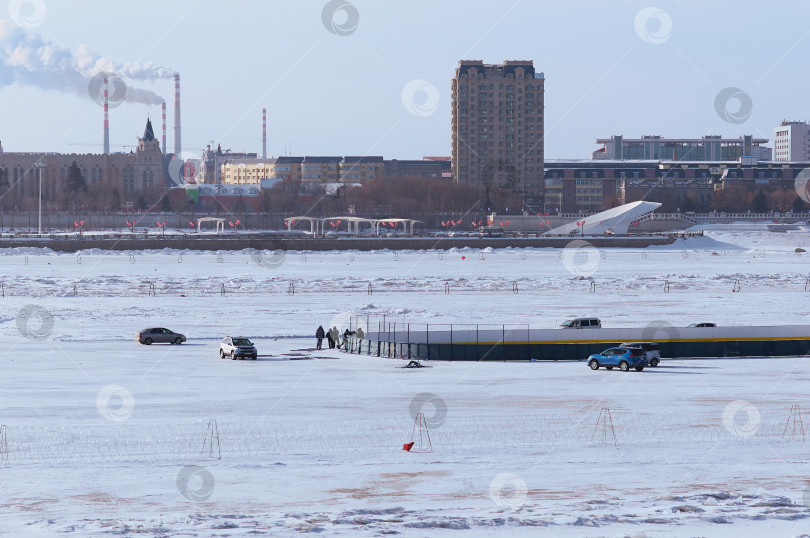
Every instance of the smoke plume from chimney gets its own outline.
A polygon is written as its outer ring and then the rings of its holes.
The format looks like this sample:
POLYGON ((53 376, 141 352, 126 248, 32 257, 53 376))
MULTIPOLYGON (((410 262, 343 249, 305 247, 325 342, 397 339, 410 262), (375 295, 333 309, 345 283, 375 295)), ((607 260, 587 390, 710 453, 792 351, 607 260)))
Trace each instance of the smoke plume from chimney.
MULTIPOLYGON (((151 63, 120 63, 98 55, 85 45, 81 45, 75 55, 64 46, 43 40, 39 35, 27 32, 7 20, 0 20, 0 86, 18 83, 43 89, 87 95, 91 79, 101 72, 113 73, 120 77, 138 80, 168 79, 174 75, 174 71, 151 63)), ((163 103, 163 98, 149 90, 127 86, 122 99, 127 102, 157 105, 163 103)), ((99 100, 97 94, 94 99, 99 100)))

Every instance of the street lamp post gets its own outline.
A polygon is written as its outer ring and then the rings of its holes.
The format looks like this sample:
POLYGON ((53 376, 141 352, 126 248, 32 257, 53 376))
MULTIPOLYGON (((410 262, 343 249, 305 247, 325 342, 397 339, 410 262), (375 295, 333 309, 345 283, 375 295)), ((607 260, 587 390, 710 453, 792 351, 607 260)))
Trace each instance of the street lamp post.
POLYGON ((42 168, 47 166, 39 160, 35 165, 38 171, 39 188, 38 199, 38 235, 42 235, 42 168))

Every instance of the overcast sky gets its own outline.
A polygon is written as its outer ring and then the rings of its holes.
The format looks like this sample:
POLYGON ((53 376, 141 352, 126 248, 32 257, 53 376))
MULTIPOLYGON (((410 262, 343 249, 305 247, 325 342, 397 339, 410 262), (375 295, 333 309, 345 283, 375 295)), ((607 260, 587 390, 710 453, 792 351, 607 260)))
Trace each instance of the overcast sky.
POLYGON ((149 114, 160 139, 160 105, 141 103, 163 98, 168 102, 168 147, 173 150, 173 81, 165 77, 176 71, 181 74, 183 149, 195 153, 212 141, 235 151, 261 151, 261 107, 269 109, 268 155, 376 155, 404 159, 450 154, 450 80, 459 59, 476 59, 495 64, 507 59, 532 60, 546 78, 546 158, 587 158, 596 147, 594 139, 619 134, 634 138, 646 133, 685 138, 715 133, 734 138, 746 133, 769 139, 781 119, 809 119, 807 86, 810 51, 810 1, 784 0, 766 4, 744 0, 681 1, 525 0, 483 3, 458 0, 392 2, 387 0, 189 1, 142 0, 126 4, 91 0, 0 0, 0 140, 5 151, 101 152, 103 112, 85 88, 102 67, 121 74, 129 99, 114 106, 110 113, 112 151, 137 142, 149 114))

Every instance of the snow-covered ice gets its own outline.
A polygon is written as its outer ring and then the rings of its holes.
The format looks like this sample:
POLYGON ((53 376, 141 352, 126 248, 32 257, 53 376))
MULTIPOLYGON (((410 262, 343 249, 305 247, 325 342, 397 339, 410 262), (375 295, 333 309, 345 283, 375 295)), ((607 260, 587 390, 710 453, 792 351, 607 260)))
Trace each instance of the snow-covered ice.
POLYGON ((809 232, 773 233, 727 227, 668 246, 643 249, 534 249, 285 253, 167 251, 54 253, 45 249, 0 249, 0 339, 3 343, 0 416, 0 531, 10 536, 76 535, 223 536, 324 534, 430 536, 442 534, 530 536, 797 536, 810 532, 810 469, 807 462, 810 364, 807 357, 732 360, 667 360, 642 372, 591 372, 583 362, 429 362, 430 369, 402 369, 402 361, 313 349, 315 327, 396 325, 501 324, 549 328, 572 316, 599 316, 606 327, 642 326, 656 319, 679 327, 695 321, 761 325, 810 324, 810 258, 809 232), (219 360, 218 341, 227 334, 251 336, 261 353, 258 361, 219 360), (165 326, 188 336, 187 344, 142 346, 133 341, 136 331, 148 326, 165 326), (404 452, 401 445, 414 440, 414 414, 424 412, 432 451, 404 452))

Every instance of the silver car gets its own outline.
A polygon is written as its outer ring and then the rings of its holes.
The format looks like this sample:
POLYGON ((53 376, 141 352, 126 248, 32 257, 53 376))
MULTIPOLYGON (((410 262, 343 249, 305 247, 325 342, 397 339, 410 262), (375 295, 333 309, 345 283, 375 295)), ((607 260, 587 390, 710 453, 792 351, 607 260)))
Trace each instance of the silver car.
POLYGON ((643 350, 650 366, 654 367, 658 366, 661 357, 660 354, 660 349, 658 344, 649 342, 638 342, 634 343, 624 343, 620 345, 624 347, 639 348, 643 350))
POLYGON ((146 345, 150 345, 153 343, 167 343, 179 345, 186 341, 186 337, 180 333, 176 333, 168 329, 162 328, 148 328, 141 331, 135 335, 135 340, 140 343, 146 345))

